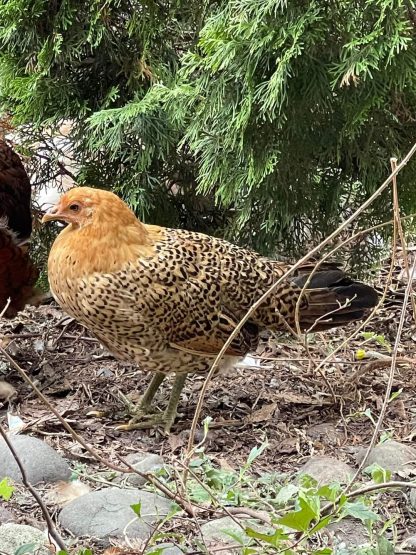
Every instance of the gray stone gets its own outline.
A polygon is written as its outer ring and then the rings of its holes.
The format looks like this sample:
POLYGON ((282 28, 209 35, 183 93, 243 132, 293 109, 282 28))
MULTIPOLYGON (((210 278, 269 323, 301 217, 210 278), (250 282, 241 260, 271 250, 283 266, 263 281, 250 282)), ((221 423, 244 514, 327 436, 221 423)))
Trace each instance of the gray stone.
POLYGON ((351 479, 354 474, 354 470, 346 463, 332 457, 324 456, 320 457, 316 456, 309 459, 299 471, 300 476, 301 474, 312 476, 317 481, 319 485, 329 484, 334 482, 341 483, 346 483, 351 479))
POLYGON ((45 534, 39 530, 30 526, 12 523, 5 523, 0 526, 0 553, 9 555, 13 555, 18 548, 26 544, 35 544, 36 548, 36 553, 40 555, 51 555, 51 551, 46 547, 49 543, 49 542, 45 534))
POLYGON ((152 553, 157 553, 157 555, 159 555, 159 550, 163 550, 160 555, 183 555, 184 553, 182 550, 172 544, 168 543, 163 543, 165 544, 160 544, 152 546, 152 547, 147 549, 145 553, 147 554, 145 555, 152 555, 152 553))
POLYGON ((334 445, 338 445, 340 441, 340 435, 337 431, 335 425, 331 423, 326 422, 324 423, 316 424, 308 428, 306 432, 309 437, 314 441, 320 442, 325 444, 334 445))
POLYGON ((323 533, 329 537, 335 554, 339 552, 346 553, 350 552, 355 554, 355 548, 369 543, 369 538, 367 529, 359 520, 347 518, 338 522, 332 523, 325 528, 323 533))
POLYGON ((415 508, 416 510, 416 489, 412 488, 410 491, 410 493, 409 497, 410 503, 414 510, 415 508))
POLYGON ((95 491, 84 495, 68 503, 62 510, 59 517, 60 524, 76 536, 91 536, 106 541, 110 538, 124 538, 125 534, 129 538, 147 539, 154 529, 151 525, 167 515, 171 505, 170 501, 153 493, 139 490, 123 490, 116 487, 111 487, 99 491, 95 491), (137 517, 130 506, 141 503, 141 518, 137 517))
MULTIPOLYGON (((126 461, 137 470, 144 473, 148 472, 152 472, 154 473, 164 468, 164 461, 162 457, 156 454, 148 453, 133 453, 126 456, 126 461)), ((130 486, 140 487, 146 483, 146 479, 136 474, 127 474, 127 481, 130 486)))
MULTIPOLYGON (((248 536, 245 534, 244 529, 239 526, 232 518, 227 516, 222 518, 213 520, 206 523, 201 526, 201 532, 204 540, 207 546, 220 542, 226 545, 229 544, 235 545, 236 542, 229 533, 237 535, 245 541, 249 540, 248 536)), ((255 519, 239 519, 243 527, 249 527, 267 534, 267 527, 260 525, 255 519)), ((223 554, 226 552, 220 552, 223 554)))
MULTIPOLYGON (((62 480, 65 481, 69 479, 71 475, 71 471, 66 461, 51 447, 43 441, 30 436, 20 435, 10 435, 9 438, 26 472, 29 482, 35 485, 41 482, 51 483, 62 480)), ((7 476, 17 483, 22 483, 22 478, 18 466, 5 442, 2 438, 0 441, 0 480, 7 476)))
POLYGON ((416 535, 412 535, 404 539, 405 540, 401 543, 400 548, 402 550, 416 550, 416 535))
MULTIPOLYGON (((375 463, 384 469, 389 470, 394 474, 401 473, 407 474, 415 470, 416 466, 416 450, 408 445, 392 440, 376 446, 372 449, 366 462, 366 466, 369 466, 375 463)), ((363 459, 367 449, 362 448, 357 454, 355 458, 359 464, 363 459)))
POLYGON ((7 522, 11 522, 15 520, 15 518, 12 512, 4 506, 4 502, 0 501, 0 524, 6 523, 7 522))

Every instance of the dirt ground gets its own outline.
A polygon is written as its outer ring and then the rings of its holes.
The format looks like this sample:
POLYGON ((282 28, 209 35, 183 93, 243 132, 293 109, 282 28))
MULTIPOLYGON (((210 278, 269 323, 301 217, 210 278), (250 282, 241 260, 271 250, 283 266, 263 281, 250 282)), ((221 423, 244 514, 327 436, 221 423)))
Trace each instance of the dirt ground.
MULTIPOLYGON (((357 326, 310 336, 308 356, 302 346, 286 335, 265 338, 256 356, 260 366, 238 369, 218 377, 210 384, 201 419, 209 415, 212 420, 206 448, 207 454, 235 468, 244 462, 251 449, 267 438, 269 446, 255 465, 257 471, 294 472, 310 455, 327 454, 352 463, 357 448, 368 444, 383 401, 390 369, 389 357, 395 338, 406 283, 399 263, 388 291, 388 299, 364 331, 381 336, 374 339, 361 336, 348 342, 336 356, 336 362, 327 363, 320 372, 315 371, 313 361, 319 362, 348 336, 357 326), (358 360, 360 349, 365 350, 365 358, 358 360)), ((128 420, 124 396, 136 403, 149 380, 149 375, 133 366, 117 362, 83 327, 66 317, 54 303, 34 309, 30 307, 13 320, 0 322, 0 337, 8 336, 8 351, 26 371, 59 412, 89 444, 110 460, 141 450, 159 453, 168 461, 176 458, 187 441, 191 423, 204 377, 194 376, 188 378, 179 406, 180 414, 168 439, 158 429, 117 432, 114 425, 128 420), (93 410, 105 413, 100 419, 88 414, 93 410)), ((26 426, 26 431, 45 439, 72 461, 99 466, 82 447, 78 445, 14 370, 0 360, 0 376, 17 388, 18 396, 11 406, 0 406, 0 417, 8 410, 20 416, 26 426)), ((413 443, 416 432, 416 375, 414 371, 416 326, 409 306, 398 355, 401 361, 397 366, 393 386, 398 396, 389 403, 382 431, 398 441, 413 443)), ((157 396, 159 407, 165 408, 171 384, 168 379, 157 396)), ((403 514, 404 529, 415 529, 407 515, 403 514)))

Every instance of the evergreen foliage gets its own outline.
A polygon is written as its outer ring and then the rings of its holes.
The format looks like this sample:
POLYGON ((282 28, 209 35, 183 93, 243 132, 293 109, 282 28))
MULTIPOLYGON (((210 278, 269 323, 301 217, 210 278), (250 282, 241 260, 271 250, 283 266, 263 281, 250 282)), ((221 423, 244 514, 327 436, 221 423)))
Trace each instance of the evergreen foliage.
MULTIPOLYGON (((205 4, 191 0, 148 0, 144 2, 123 0, 10 0, 0 5, 0 100, 2 109, 12 114, 16 123, 41 129, 70 118, 74 123, 75 156, 82 166, 77 180, 119 190, 145 220, 224 234, 236 241, 251 244, 264 252, 299 252, 328 232, 387 177, 391 155, 401 158, 416 139, 416 7, 410 0, 224 0, 205 4)), ((416 210, 415 162, 400 175, 403 206, 407 213, 416 210)), ((388 220, 389 199, 385 196, 368 216, 368 223, 388 220)))

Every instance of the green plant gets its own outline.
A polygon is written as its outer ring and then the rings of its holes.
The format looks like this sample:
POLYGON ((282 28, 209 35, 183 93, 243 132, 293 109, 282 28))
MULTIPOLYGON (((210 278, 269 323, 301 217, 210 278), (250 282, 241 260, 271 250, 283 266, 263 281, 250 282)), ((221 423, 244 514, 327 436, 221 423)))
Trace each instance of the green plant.
POLYGON ((4 479, 0 481, 0 498, 6 501, 8 501, 12 496, 14 491, 14 487, 11 484, 8 478, 4 478, 4 479))
MULTIPOLYGON (((296 255, 334 229, 387 176, 390 156, 403 157, 415 137, 416 45, 414 30, 414 6, 407 0, 384 0, 321 2, 316 0, 216 1, 131 2, 126 0, 48 2, 44 0, 11 0, 0 5, 0 112, 9 113, 20 130, 23 154, 31 154, 37 182, 49 182, 65 170, 58 164, 61 148, 46 139, 65 121, 71 121, 68 156, 76 163, 76 181, 117 190, 145 221, 221 234, 270 254, 280 250, 296 255)), ((370 253, 385 248, 388 228, 356 241, 350 254, 350 262, 369 261, 370 253)), ((400 175, 401 204, 405 212, 415 212, 414 164, 413 160, 400 175)), ((390 199, 383 194, 366 216, 367 223, 374 224, 386 219, 386 206, 391 207, 390 199)))

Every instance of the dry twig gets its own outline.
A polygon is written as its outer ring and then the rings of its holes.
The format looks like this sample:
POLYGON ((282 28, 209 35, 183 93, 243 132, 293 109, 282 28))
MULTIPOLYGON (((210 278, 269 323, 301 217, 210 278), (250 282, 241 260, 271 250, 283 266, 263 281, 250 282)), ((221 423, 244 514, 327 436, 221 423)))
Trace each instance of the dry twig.
POLYGON ((17 453, 1 424, 0 425, 0 434, 3 438, 11 453, 18 466, 22 476, 22 482, 31 494, 40 508, 45 519, 47 526, 49 535, 52 537, 61 550, 66 550, 65 544, 56 529, 48 510, 36 490, 28 480, 25 469, 17 453))

